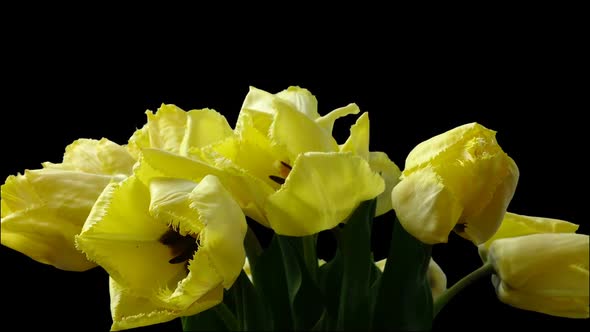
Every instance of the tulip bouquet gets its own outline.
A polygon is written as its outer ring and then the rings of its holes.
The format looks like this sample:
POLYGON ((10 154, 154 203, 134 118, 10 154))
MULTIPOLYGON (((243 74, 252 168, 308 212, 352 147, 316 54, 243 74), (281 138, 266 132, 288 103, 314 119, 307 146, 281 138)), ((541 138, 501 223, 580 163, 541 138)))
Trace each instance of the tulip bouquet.
POLYGON ((164 104, 155 112, 147 111, 147 121, 123 146, 109 140, 80 139, 67 146, 62 163, 44 162, 42 168, 7 177, 1 191, 1 243, 39 262, 70 271, 83 271, 100 266, 108 273, 113 331, 152 325, 181 318, 184 331, 343 330, 431 330, 433 319, 452 298, 476 279, 489 277, 500 301, 520 309, 569 318, 589 318, 589 235, 576 233, 579 225, 561 220, 515 214, 507 211, 518 184, 519 170, 514 160, 500 148, 493 131, 477 123, 464 124, 420 143, 407 156, 403 171, 383 152, 369 150, 369 115, 365 111, 357 118, 346 141, 339 145, 332 133, 337 118, 362 113, 354 103, 320 115, 316 98, 308 90, 294 86, 275 94, 250 87, 233 129, 222 114, 210 109, 185 111, 174 105, 164 104), (449 288, 444 272, 432 258, 433 245, 446 243, 452 231, 471 243, 482 259, 482 266, 449 288), (372 221, 377 217, 387 217, 392 226, 387 258, 376 260, 371 248, 372 221), (334 238, 337 244, 334 256, 324 260, 317 255, 321 232, 334 238), (260 243, 254 224, 273 233, 267 244, 260 243))

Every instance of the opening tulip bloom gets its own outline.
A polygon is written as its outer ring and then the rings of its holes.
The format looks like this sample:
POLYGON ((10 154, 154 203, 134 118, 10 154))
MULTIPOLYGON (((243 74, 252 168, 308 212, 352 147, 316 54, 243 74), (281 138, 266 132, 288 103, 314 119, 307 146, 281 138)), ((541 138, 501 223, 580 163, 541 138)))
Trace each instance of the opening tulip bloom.
POLYGON ((184 180, 167 178, 153 179, 148 187, 132 176, 122 182, 110 184, 99 198, 81 232, 76 238, 77 247, 106 270, 110 274, 111 309, 113 321, 112 330, 126 329, 169 321, 177 317, 193 315, 212 307, 222 301, 223 289, 231 287, 244 266, 245 254, 243 243, 247 227, 244 215, 237 204, 215 176, 205 176, 198 184, 184 180))
MULTIPOLYGON (((324 116, 318 115, 316 98, 307 90, 296 87, 291 87, 274 95, 252 87, 242 106, 233 136, 207 149, 211 162, 234 176, 240 177, 254 199, 244 210, 247 215, 281 235, 306 236, 331 228, 344 221, 361 202, 378 196, 386 190, 386 184, 391 188, 397 183, 395 179, 400 171, 383 153, 369 152, 369 122, 367 112, 362 115, 351 129, 351 135, 344 144, 338 145, 331 133, 335 120, 346 115, 361 112, 355 104, 337 109, 324 116), (376 172, 383 172, 383 178, 376 172)), ((381 203, 377 214, 384 213, 391 208, 389 204, 381 203)))
POLYGON ((495 138, 495 132, 475 123, 470 123, 453 129, 421 143, 414 148, 407 157, 405 167, 401 177, 401 182, 394 187, 391 194, 392 204, 400 222, 407 231, 422 242, 432 244, 448 242, 449 233, 453 231, 476 244, 484 242, 494 234, 500 225, 509 203, 512 199, 518 182, 519 172, 517 165, 500 147, 495 138))
POLYGON ((121 180, 131 174, 135 160, 124 147, 103 138, 102 140, 78 139, 66 148, 62 163, 56 164, 48 162, 42 164, 42 169, 26 170, 24 175, 9 176, 1 188, 1 243, 6 246, 22 253, 39 262, 52 265, 60 269, 74 271, 84 271, 96 266, 74 247, 74 236, 79 233, 92 207, 102 191, 111 182, 121 180))
POLYGON ((492 278, 498 297, 502 302, 518 308, 556 316, 572 318, 589 318, 589 236, 584 234, 558 233, 551 234, 547 233, 514 237, 495 240, 489 248, 488 259, 497 273, 492 278))

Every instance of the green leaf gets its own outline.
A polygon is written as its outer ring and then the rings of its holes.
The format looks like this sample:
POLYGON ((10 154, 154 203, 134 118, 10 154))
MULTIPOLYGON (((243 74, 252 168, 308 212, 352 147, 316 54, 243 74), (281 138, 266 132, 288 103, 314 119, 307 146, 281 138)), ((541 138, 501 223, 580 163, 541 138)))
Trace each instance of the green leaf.
POLYGON ((240 330, 245 331, 269 331, 273 329, 270 321, 266 316, 265 306, 262 301, 257 291, 253 286, 250 280, 244 271, 242 271, 235 283, 227 292, 224 301, 227 305, 235 314, 240 330))
POLYGON ((291 314, 291 306, 289 301, 287 283, 281 249, 275 236, 272 240, 268 248, 263 251, 257 259, 255 264, 251 265, 254 286, 260 295, 263 303, 267 306, 262 308, 272 324, 272 330, 285 331, 293 330, 294 325, 291 314))
POLYGON ((183 330, 184 332, 193 331, 229 331, 222 319, 221 319, 213 308, 212 308, 192 316, 182 317, 181 319, 183 330))
MULTIPOLYGON (((321 292, 305 263, 304 257, 305 241, 308 240, 301 237, 293 237, 274 235, 281 249, 291 309, 295 330, 310 330, 316 325, 324 313, 325 309, 321 292)), ((312 269, 317 270, 317 256, 314 251, 312 255, 316 267, 311 266, 312 269)), ((310 257, 308 251, 308 262, 310 257)))
POLYGON ((390 248, 385 268, 379 282, 372 327, 373 330, 417 331, 429 331, 432 326, 433 308, 431 291, 427 277, 428 266, 431 258, 431 246, 423 243, 416 239, 406 232, 395 217, 390 248))
POLYGON ((362 203, 354 212, 343 228, 340 237, 338 248, 342 257, 342 277, 337 324, 336 330, 364 330, 370 325, 370 316, 371 302, 369 291, 371 284, 371 276, 375 268, 371 248, 371 229, 373 217, 375 213, 376 202, 374 199, 362 203))

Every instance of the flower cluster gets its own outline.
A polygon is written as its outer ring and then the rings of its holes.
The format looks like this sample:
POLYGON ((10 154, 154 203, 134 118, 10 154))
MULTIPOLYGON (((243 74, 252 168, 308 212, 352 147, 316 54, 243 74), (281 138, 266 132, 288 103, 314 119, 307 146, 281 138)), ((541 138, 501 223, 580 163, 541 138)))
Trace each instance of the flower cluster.
POLYGON ((422 142, 408 154, 403 172, 384 152, 369 150, 369 115, 353 103, 320 116, 317 100, 308 90, 294 86, 275 94, 251 87, 245 98, 233 129, 222 114, 210 109, 185 111, 174 105, 164 104, 155 112, 147 111, 147 124, 134 132, 123 146, 108 140, 78 139, 66 148, 62 163, 43 163, 42 168, 7 177, 1 192, 1 243, 40 262, 68 271, 83 271, 99 266, 109 273, 113 331, 160 323, 183 317, 185 331, 212 322, 211 311, 230 329, 278 329, 283 328, 340 330, 358 323, 362 328, 429 327, 433 318, 462 286, 448 288, 444 272, 431 257, 431 246, 447 242, 451 231, 474 243, 484 264, 473 276, 491 275, 499 300, 521 309, 565 317, 588 318, 588 235, 576 234, 578 226, 561 220, 520 215, 506 211, 519 183, 519 168, 498 144, 495 132, 477 123, 465 124, 422 142), (375 261, 368 246, 371 219, 392 212, 393 234, 388 258, 375 261), (339 249, 332 261, 318 260, 315 250, 318 232, 331 231, 339 242, 339 249), (337 118, 359 114, 345 142, 339 145, 332 133, 337 118), (275 237, 268 248, 261 248, 247 223, 248 219, 274 231, 275 237), (228 305, 228 292, 238 288, 243 299, 228 305), (387 313, 401 303, 413 309, 391 315, 387 313), (249 308, 238 314, 246 301, 249 308))

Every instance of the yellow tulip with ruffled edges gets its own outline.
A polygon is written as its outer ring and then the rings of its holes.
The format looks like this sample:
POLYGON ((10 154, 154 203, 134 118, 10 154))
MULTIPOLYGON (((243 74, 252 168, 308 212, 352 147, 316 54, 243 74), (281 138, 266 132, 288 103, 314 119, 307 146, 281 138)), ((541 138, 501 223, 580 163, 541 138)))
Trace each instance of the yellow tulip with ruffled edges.
POLYGON ((515 162, 501 148, 495 138, 496 132, 476 123, 470 123, 455 128, 421 143, 414 148, 407 157, 400 183, 394 187, 391 194, 392 204, 402 226, 413 236, 424 243, 432 244, 448 242, 449 233, 453 231, 479 245, 492 237, 499 227, 507 208, 515 192, 519 177, 519 171, 515 162))
POLYGON ((247 215, 279 234, 294 236, 304 236, 332 228, 347 218, 361 202, 377 197, 378 202, 376 214, 381 215, 392 208, 386 193, 397 184, 400 170, 383 152, 369 152, 369 122, 368 113, 363 113, 352 127, 347 141, 339 145, 331 134, 335 120, 346 115, 360 113, 358 106, 352 103, 320 117, 317 108, 317 99, 307 90, 294 86, 275 94, 251 87, 242 106, 233 135, 220 143, 202 150, 201 155, 209 156, 211 162, 242 181, 244 190, 248 191, 251 199, 243 209, 247 215))
POLYGON ((564 233, 542 233, 515 237, 498 239, 491 243, 488 254, 488 260, 493 266, 496 272, 492 277, 498 298, 505 303, 518 308, 556 316, 572 318, 589 318, 589 236, 584 234, 564 233))
POLYGON ((79 233, 91 209, 99 195, 109 183, 119 181, 131 174, 135 160, 124 147, 104 138, 100 140, 80 139, 67 146, 62 163, 44 162, 41 169, 27 170, 22 174, 9 176, 1 188, 1 244, 22 253, 39 262, 52 265, 57 268, 72 271, 84 271, 96 266, 74 247, 74 236, 79 233))
POLYGON ((121 182, 110 184, 101 195, 91 212, 81 232, 76 238, 76 246, 107 271, 110 277, 111 310, 113 321, 112 330, 126 329, 166 322, 179 317, 193 315, 214 306, 222 301, 224 288, 229 289, 239 275, 245 260, 245 253, 243 243, 247 227, 245 217, 239 206, 215 176, 209 175, 197 183, 181 179, 167 178, 153 178, 148 187, 132 176, 121 182))

